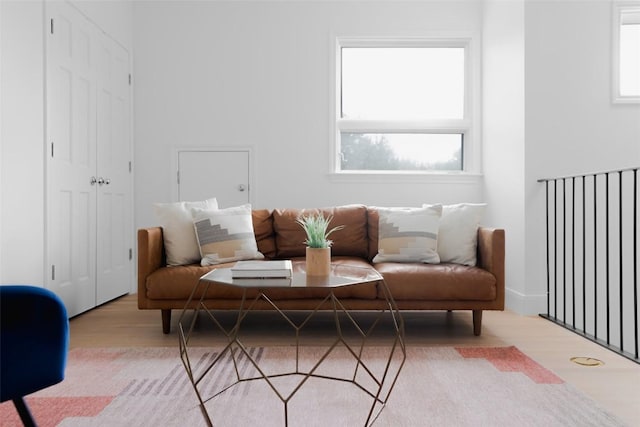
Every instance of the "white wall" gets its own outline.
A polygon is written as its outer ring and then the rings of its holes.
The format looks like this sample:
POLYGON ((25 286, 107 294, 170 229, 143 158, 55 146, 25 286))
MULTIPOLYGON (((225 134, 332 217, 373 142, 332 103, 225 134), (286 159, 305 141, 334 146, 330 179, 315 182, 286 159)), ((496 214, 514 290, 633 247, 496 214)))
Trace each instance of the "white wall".
POLYGON ((174 175, 171 152, 178 147, 218 147, 251 146, 254 150, 254 206, 269 208, 331 205, 355 202, 382 205, 414 205, 424 202, 488 201, 486 224, 506 229, 507 307, 522 313, 544 312, 546 297, 544 222, 544 186, 535 181, 542 177, 636 165, 640 163, 638 106, 610 104, 611 21, 609 0, 441 2, 428 0, 409 2, 316 2, 312 1, 208 2, 138 2, 134 6, 136 65, 135 87, 136 193, 136 227, 157 224, 150 207, 154 202, 171 200, 174 175), (483 177, 462 182, 365 182, 337 180, 330 176, 332 41, 336 35, 430 35, 439 31, 468 32, 482 37, 482 93, 483 177))
MULTIPOLYGON (((2 54, 0 53, 0 190, 3 188, 2 180, 3 150, 1 140, 2 142, 3 129, 2 125, 3 117, 3 106, 2 73, 3 67, 2 54)), ((2 232, 3 222, 3 202, 0 196, 0 242, 2 241, 3 231, 2 232)), ((0 4, 0 52, 2 51, 2 26, 3 8, 0 4)), ((0 243, 0 283, 2 283, 3 259, 2 251, 4 246, 0 243)))
MULTIPOLYGON (((18 1, 0 0, 0 7, 0 94, 0 221, 0 283, 19 283, 44 284, 44 266, 45 182, 45 76, 44 70, 45 50, 45 1, 18 1)), ((96 1, 73 1, 73 3, 90 19, 111 35, 132 52, 132 4, 127 1, 96 1)))
MULTIPOLYGON (((384 205, 413 205, 424 202, 488 201, 490 205, 486 223, 507 229, 507 306, 523 313, 542 312, 545 291, 544 186, 536 182, 538 178, 640 165, 640 106, 611 104, 611 2, 606 0, 580 1, 471 1, 349 2, 259 1, 255 2, 155 1, 137 2, 103 1, 75 2, 81 10, 135 54, 134 89, 135 193, 136 227, 156 224, 150 204, 171 199, 171 153, 178 146, 250 146, 254 147, 255 207, 316 206, 356 202, 384 205), (344 182, 329 176, 330 110, 332 35, 423 35, 443 30, 475 33, 483 35, 483 95, 484 178, 452 182, 344 182)), ((1 1, 0 6, 0 282, 42 283, 43 271, 33 265, 43 265, 44 183, 44 90, 43 1, 1 1)))
POLYGON ((528 265, 526 257, 525 221, 526 217, 524 189, 525 185, 525 113, 524 106, 525 78, 524 1, 509 1, 485 1, 483 20, 483 123, 484 189, 486 201, 492 208, 488 213, 487 224, 505 229, 506 249, 505 259, 506 289, 506 306, 521 313, 524 309, 525 287, 528 265))
POLYGON ((612 104, 611 97, 612 43, 611 16, 611 2, 604 0, 567 1, 535 1, 526 3, 526 71, 527 151, 526 156, 531 180, 555 176, 636 166, 640 163, 640 104, 612 104))
POLYGON ((540 307, 541 298, 546 291, 544 218, 545 208, 544 184, 536 183, 536 179, 573 174, 610 170, 640 165, 640 104, 613 104, 611 100, 611 61, 612 55, 611 2, 603 0, 591 1, 539 1, 527 2, 525 6, 525 74, 526 78, 525 99, 526 122, 525 129, 525 185, 524 189, 526 218, 525 229, 527 267, 524 290, 527 299, 526 312, 543 312, 547 307, 540 307))
POLYGON ((636 166, 640 165, 640 106, 611 103, 611 1, 485 1, 483 23, 483 110, 485 185, 485 198, 495 208, 490 210, 489 223, 506 228, 507 245, 506 262, 507 306, 517 312, 532 314, 546 311, 545 187, 537 179, 636 166))
POLYGON ((477 177, 451 183, 406 180, 393 182, 365 182, 337 180, 330 176, 331 115, 330 111, 333 44, 336 35, 422 35, 448 31, 481 34, 481 1, 436 2, 378 2, 274 1, 242 2, 164 1, 160 2, 135 2, 134 9, 136 68, 134 91, 135 97, 136 227, 158 224, 151 209, 153 202, 171 201, 175 171, 171 164, 172 153, 175 147, 218 147, 251 146, 254 150, 254 178, 253 205, 258 208, 321 206, 354 203, 385 205, 418 205, 425 202, 483 201, 481 179, 477 177))
POLYGON ((1 98, 0 117, 2 122, 0 139, 1 209, 0 219, 2 223, 0 227, 1 257, 0 283, 25 283, 42 284, 44 267, 44 161, 43 140, 44 130, 43 107, 44 74, 43 49, 43 13, 42 4, 35 2, 24 2, 2 1, 0 5, 2 9, 0 27, 2 44, 0 49, 2 70, 0 74, 1 98))

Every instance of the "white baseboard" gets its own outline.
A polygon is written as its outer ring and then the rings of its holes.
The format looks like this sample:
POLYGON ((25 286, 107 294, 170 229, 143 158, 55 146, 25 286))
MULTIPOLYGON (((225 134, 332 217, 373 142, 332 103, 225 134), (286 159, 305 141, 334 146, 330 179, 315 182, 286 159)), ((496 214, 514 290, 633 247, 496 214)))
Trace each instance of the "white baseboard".
POLYGON ((546 295, 527 295, 513 289, 507 288, 505 292, 505 302, 506 308, 519 314, 526 315, 535 315, 543 313, 546 313, 546 302, 547 300, 546 295))

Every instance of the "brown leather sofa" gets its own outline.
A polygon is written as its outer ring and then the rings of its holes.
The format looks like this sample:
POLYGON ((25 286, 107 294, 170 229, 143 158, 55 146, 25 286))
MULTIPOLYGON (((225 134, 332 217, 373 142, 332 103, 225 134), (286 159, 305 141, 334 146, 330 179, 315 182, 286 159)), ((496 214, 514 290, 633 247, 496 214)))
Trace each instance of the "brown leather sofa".
MULTIPOLYGON (((473 314, 473 333, 480 336, 483 310, 503 310, 505 295, 504 264, 505 249, 504 230, 480 227, 478 231, 476 267, 449 263, 433 264, 388 262, 371 264, 378 249, 378 214, 376 208, 362 205, 352 205, 318 210, 327 215, 333 215, 333 224, 346 225, 343 229, 332 234, 332 262, 356 265, 371 265, 381 273, 400 310, 471 310, 473 314)), ((163 333, 170 333, 171 309, 183 309, 200 277, 215 267, 231 267, 233 263, 214 266, 187 265, 183 266, 166 266, 161 227, 138 229, 138 309, 161 309, 163 333)), ((272 210, 252 210, 252 217, 257 246, 267 259, 304 259, 304 232, 295 221, 301 211, 297 209, 276 209, 272 210)), ((380 310, 385 308, 385 302, 377 285, 341 288, 339 297, 346 308, 353 310, 380 310)), ((270 295, 283 310, 311 310, 321 301, 320 296, 287 289, 280 294, 270 295)), ((241 295, 239 288, 210 286, 205 302, 210 309, 238 309, 241 295)), ((266 303, 257 309, 270 309, 266 303)))

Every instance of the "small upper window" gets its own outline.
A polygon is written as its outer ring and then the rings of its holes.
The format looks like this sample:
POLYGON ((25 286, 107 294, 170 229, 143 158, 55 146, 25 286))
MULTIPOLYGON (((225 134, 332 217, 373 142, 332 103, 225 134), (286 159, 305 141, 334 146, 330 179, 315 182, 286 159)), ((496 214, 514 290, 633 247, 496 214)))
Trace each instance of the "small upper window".
POLYGON ((469 77, 469 40, 388 40, 351 39, 337 41, 336 122, 336 158, 335 171, 340 172, 408 172, 465 171, 464 154, 472 140, 469 77))
POLYGON ((640 102, 640 3, 633 5, 625 4, 614 4, 614 21, 613 25, 614 31, 614 82, 613 86, 614 92, 614 100, 617 102, 640 102))

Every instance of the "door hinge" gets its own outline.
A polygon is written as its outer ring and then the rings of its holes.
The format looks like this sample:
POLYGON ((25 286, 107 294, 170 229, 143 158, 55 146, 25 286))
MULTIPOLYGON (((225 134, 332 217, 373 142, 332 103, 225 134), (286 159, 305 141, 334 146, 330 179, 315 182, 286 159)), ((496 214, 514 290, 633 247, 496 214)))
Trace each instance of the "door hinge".
POLYGON ((51 142, 51 156, 53 159, 54 155, 54 144, 55 143, 51 142))
POLYGON ((128 76, 128 82, 130 86, 132 82, 132 76, 130 73, 128 76))
POLYGON ((55 265, 52 265, 51 268, 51 279, 54 280, 55 280, 55 265))
POLYGON ((54 20, 52 17, 50 20, 50 33, 53 34, 54 32, 54 20))
POLYGON ((132 248, 129 248, 129 260, 132 260, 133 256, 133 253, 132 248))
POLYGON ((179 169, 176 173, 177 177, 177 184, 180 184, 180 173, 179 169))
POLYGON ((132 171, 132 163, 130 160, 128 163, 129 173, 133 172, 132 171))

